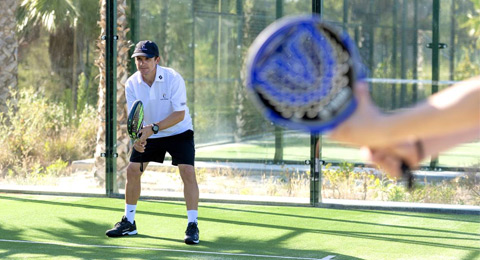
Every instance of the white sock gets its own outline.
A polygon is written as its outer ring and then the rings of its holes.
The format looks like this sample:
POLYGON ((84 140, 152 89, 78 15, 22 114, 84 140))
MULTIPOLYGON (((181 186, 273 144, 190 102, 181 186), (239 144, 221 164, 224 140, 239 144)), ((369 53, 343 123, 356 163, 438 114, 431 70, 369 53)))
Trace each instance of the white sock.
POLYGON ((198 214, 198 210, 187 210, 188 222, 193 222, 197 223, 198 214))
POLYGON ((125 209, 125 215, 127 219, 127 220, 133 224, 134 222, 135 214, 137 205, 134 205, 126 204, 125 209))

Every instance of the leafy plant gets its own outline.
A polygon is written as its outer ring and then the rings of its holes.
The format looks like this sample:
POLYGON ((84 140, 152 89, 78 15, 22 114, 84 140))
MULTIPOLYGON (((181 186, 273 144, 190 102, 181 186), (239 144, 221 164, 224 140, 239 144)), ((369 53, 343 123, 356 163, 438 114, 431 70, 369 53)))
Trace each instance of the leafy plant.
POLYGON ((16 110, 10 104, 8 114, 0 114, 0 145, 7 152, 0 155, 0 174, 22 176, 60 175, 61 170, 65 169, 67 164, 72 161, 91 157, 94 151, 96 127, 95 110, 90 107, 85 108, 81 114, 73 120, 66 120, 67 112, 62 103, 58 104, 51 102, 31 89, 22 89, 18 94, 16 110))
POLYGON ((480 205, 480 189, 479 180, 475 172, 465 174, 452 180, 445 180, 441 182, 428 182, 425 178, 422 183, 417 183, 412 191, 407 191, 403 185, 399 183, 394 179, 389 179, 384 173, 376 175, 363 170, 354 170, 353 165, 346 163, 342 163, 338 168, 331 168, 330 164, 326 166, 323 172, 323 181, 322 192, 323 198, 366 200, 395 201, 400 202, 434 203, 449 204, 461 204, 480 205))

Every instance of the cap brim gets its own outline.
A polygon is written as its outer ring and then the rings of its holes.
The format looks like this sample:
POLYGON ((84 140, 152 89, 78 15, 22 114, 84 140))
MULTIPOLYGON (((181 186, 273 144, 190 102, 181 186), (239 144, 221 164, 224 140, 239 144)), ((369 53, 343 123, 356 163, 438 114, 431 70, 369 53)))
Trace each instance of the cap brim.
POLYGON ((152 58, 155 56, 153 55, 149 55, 145 53, 135 53, 130 57, 133 58, 139 56, 143 56, 148 58, 152 58))

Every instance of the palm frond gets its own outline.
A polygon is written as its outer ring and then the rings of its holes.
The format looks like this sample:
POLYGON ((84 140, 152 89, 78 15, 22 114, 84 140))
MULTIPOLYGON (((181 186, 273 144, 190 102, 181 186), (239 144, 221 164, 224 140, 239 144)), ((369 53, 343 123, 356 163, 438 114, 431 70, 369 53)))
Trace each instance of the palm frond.
POLYGON ((23 0, 17 9, 16 15, 17 21, 18 31, 21 35, 36 26, 40 26, 53 33, 58 27, 66 25, 71 26, 75 26, 75 21, 79 15, 76 7, 72 4, 71 0, 23 0))

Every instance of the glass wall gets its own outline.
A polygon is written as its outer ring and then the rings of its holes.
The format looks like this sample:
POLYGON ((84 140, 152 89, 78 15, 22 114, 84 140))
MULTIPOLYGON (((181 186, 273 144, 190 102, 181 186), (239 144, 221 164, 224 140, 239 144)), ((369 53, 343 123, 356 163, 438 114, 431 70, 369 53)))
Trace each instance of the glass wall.
MULTIPOLYGON (((117 170, 114 193, 124 194, 125 175, 131 143, 126 133, 126 109, 123 91, 125 80, 135 69, 128 54, 136 41, 146 39, 154 40, 160 48, 161 65, 175 69, 185 78, 189 106, 195 129, 196 165, 201 197, 241 200, 282 201, 308 203, 311 197, 311 168, 305 161, 312 161, 311 135, 277 127, 264 119, 245 93, 243 69, 248 48, 255 38, 265 27, 282 16, 311 13, 313 4, 320 4, 322 17, 339 29, 348 32, 357 45, 364 65, 367 69, 372 97, 377 105, 387 113, 397 109, 407 109, 432 94, 460 80, 480 74, 479 1, 373 0, 314 1, 297 0, 118 0, 117 48, 117 170)), ((13 58, 0 60, 3 71, 12 71, 15 81, 0 82, 2 107, 0 143, 4 149, 0 156, 0 189, 36 190, 58 192, 104 193, 105 189, 105 100, 105 44, 101 37, 105 32, 105 9, 95 0, 47 3, 40 1, 25 1, 21 4, 11 0, 13 9, 6 11, 3 30, 11 35, 0 42, 0 47, 13 58), (45 12, 35 16, 32 8, 45 12)), ((324 162, 321 194, 323 198, 409 201, 460 204, 479 204, 478 197, 473 196, 479 184, 471 183, 480 165, 480 145, 478 141, 461 145, 422 163, 422 170, 417 173, 422 184, 417 193, 408 193, 397 181, 388 179, 381 171, 365 166, 358 148, 335 142, 321 135, 320 155, 324 162), (438 185, 455 196, 437 194, 438 185)), ((176 168, 169 161, 162 165, 151 163, 143 177, 143 195, 182 197, 182 183, 176 168)))
MULTIPOLYGON (((186 79, 189 91, 189 100, 196 132, 197 158, 202 161, 226 162, 241 173, 232 172, 233 176, 242 175, 241 181, 249 180, 243 174, 248 173, 241 162, 250 162, 249 167, 261 167, 260 175, 269 175, 276 162, 298 173, 299 179, 305 180, 303 188, 308 187, 310 167, 302 163, 310 158, 310 137, 302 133, 277 128, 263 119, 245 94, 242 82, 242 70, 245 54, 251 43, 262 29, 281 16, 302 13, 310 13, 312 8, 311 1, 163 1, 158 8, 154 2, 141 1, 140 38, 158 41, 164 54, 163 64, 179 70, 186 79)), ((466 1, 441 1, 438 11, 438 21, 434 21, 434 7, 431 1, 321 1, 324 19, 350 34, 357 44, 364 64, 367 69, 373 97, 377 105, 387 112, 397 109, 406 109, 453 82, 478 74, 473 70, 465 70, 452 64, 465 62, 463 57, 468 56, 478 60, 478 50, 475 37, 459 37, 467 33, 465 24, 473 3, 466 1), (434 22, 440 26, 438 62, 434 65, 432 52, 433 36, 432 27, 434 22), (432 78, 435 73, 439 75, 439 79, 432 78)), ((423 163, 424 167, 440 167, 444 168, 477 167, 480 153, 471 151, 479 146, 477 142, 460 146, 423 163)), ((331 164, 333 171, 348 171, 349 167, 341 162, 364 164, 357 148, 334 142, 323 135, 321 149, 322 159, 331 164)), ((280 177, 281 171, 269 176, 278 188, 280 182, 293 183, 292 177, 280 177)), ((334 188, 340 180, 326 180, 324 190, 324 195, 334 188)), ((343 198, 359 198, 366 195, 360 192, 357 196, 348 196, 343 198)), ((467 61, 472 66, 478 68, 475 61, 467 61)), ((242 187, 252 185, 247 182, 238 184, 242 187)), ((304 198, 309 196, 307 192, 302 192, 304 198)), ((329 175, 327 169, 324 182, 329 175)), ((249 189, 239 188, 247 193, 249 189)), ((270 186, 261 182, 264 187, 270 186)))
MULTIPOLYGON (((311 12, 311 4, 307 1, 197 1, 165 1, 138 1, 141 17, 138 21, 139 39, 151 39, 158 43, 162 58, 161 65, 173 68, 182 74, 186 82, 188 91, 188 103, 194 123, 198 174, 202 197, 217 197, 237 199, 278 200, 298 201, 307 203, 309 199, 309 167, 304 162, 310 158, 310 135, 281 129, 276 127, 262 117, 246 95, 243 83, 243 66, 247 50, 255 38, 262 30, 276 19, 285 15, 311 12)), ((173 174, 177 181, 174 186, 179 193, 182 189, 181 180, 173 174)))
POLYGON ((96 145, 98 92, 99 78, 95 60, 100 58, 96 43, 101 31, 96 22, 100 19, 98 0, 72 1, 30 1, 5 0, 0 3, 0 86, 0 189, 11 190, 87 193, 104 194, 104 189, 91 171, 91 167, 83 164, 76 169, 74 163, 84 159, 92 162, 96 145))

